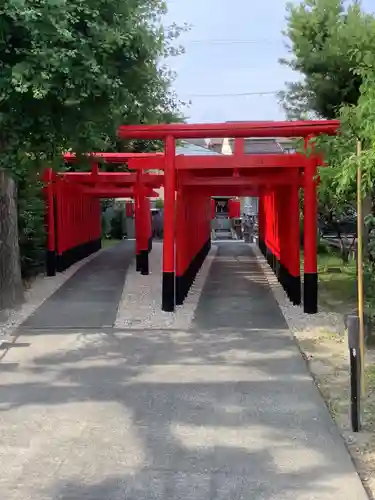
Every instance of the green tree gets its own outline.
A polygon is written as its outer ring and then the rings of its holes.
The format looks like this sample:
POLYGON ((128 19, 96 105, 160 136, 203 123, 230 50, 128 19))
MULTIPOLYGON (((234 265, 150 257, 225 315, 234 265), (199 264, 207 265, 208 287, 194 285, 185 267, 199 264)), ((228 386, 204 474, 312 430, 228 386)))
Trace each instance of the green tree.
MULTIPOLYGON (((322 169, 319 190, 319 215, 323 224, 329 224, 340 239, 342 221, 352 215, 355 204, 355 168, 352 161, 356 146, 355 131, 363 118, 364 102, 368 97, 371 86, 367 76, 374 69, 375 39, 375 21, 373 16, 362 11, 360 2, 345 2, 341 0, 307 0, 297 3, 287 5, 287 27, 284 34, 289 38, 290 59, 280 61, 301 74, 302 80, 287 84, 287 90, 279 95, 288 118, 340 118, 342 125, 341 134, 333 140, 323 140, 325 157, 330 165, 330 169, 322 169)), ((366 213, 371 214, 371 194, 365 198, 366 213)), ((368 155, 366 151, 362 160, 368 155)))
MULTIPOLYGON (((39 174, 45 166, 61 167, 61 155, 63 151, 72 150, 82 153, 98 149, 103 151, 116 147, 116 128, 123 123, 152 123, 179 118, 179 104, 170 88, 172 76, 160 62, 165 55, 177 53, 172 44, 181 29, 173 25, 170 30, 162 28, 161 17, 165 10, 165 3, 161 0, 93 0, 89 2, 56 0, 4 0, 0 7, 0 167, 8 177, 15 179, 18 185, 20 239, 24 270, 28 268, 31 261, 41 260, 43 233, 43 215, 40 209, 41 194, 39 174)), ((15 213, 1 226, 4 234, 16 223, 15 213)), ((0 257, 0 273, 5 272, 8 263, 0 257)), ((10 183, 4 183, 0 187, 1 195, 10 183)), ((17 252, 16 240, 12 241, 13 252, 17 252)))
POLYGON ((375 54, 375 21, 373 16, 362 11, 359 2, 352 2, 346 9, 344 0, 306 0, 297 4, 289 3, 287 7, 287 27, 284 34, 289 40, 289 51, 292 57, 279 61, 302 75, 302 80, 298 82, 288 83, 286 92, 280 92, 280 99, 289 118, 293 119, 315 116, 330 119, 335 118, 342 105, 356 104, 359 98, 362 75, 354 70, 371 54, 375 54))
POLYGON ((375 126, 374 122, 375 110, 375 84, 374 73, 365 64, 357 70, 360 74, 362 81, 358 102, 356 106, 342 106, 339 115, 341 122, 340 133, 335 137, 320 137, 317 141, 317 146, 324 154, 327 163, 327 167, 322 168, 320 174, 323 181, 322 192, 327 199, 332 196, 330 206, 342 206, 346 203, 355 207, 356 201, 356 183, 358 167, 361 166, 362 172, 362 188, 364 223, 364 245, 366 288, 367 306, 373 308, 375 297, 375 219, 374 215, 375 201, 375 126), (357 157, 356 146, 358 139, 362 145, 362 153, 357 157))

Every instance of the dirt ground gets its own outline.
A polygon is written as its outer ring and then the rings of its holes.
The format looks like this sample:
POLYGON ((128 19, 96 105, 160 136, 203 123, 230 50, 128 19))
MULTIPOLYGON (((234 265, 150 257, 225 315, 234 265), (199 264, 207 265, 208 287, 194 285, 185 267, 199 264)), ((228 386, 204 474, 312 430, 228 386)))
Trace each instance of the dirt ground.
POLYGON ((351 432, 349 409, 350 400, 349 383, 349 359, 347 338, 341 333, 322 328, 309 331, 295 332, 296 339, 314 377, 317 385, 322 394, 331 413, 338 425, 350 451, 360 476, 369 493, 371 500, 375 500, 375 350, 366 350, 366 397, 363 401, 362 422, 362 430, 358 433, 351 432))
POLYGON ((372 346, 366 347, 365 364, 366 395, 362 402, 362 430, 358 433, 352 433, 350 419, 350 382, 348 341, 344 326, 344 315, 356 309, 357 305, 357 298, 356 268, 353 260, 344 266, 340 257, 334 254, 318 255, 319 289, 319 309, 324 313, 334 313, 339 320, 336 329, 327 323, 327 327, 312 328, 294 332, 302 353, 308 364, 311 372, 322 395, 346 442, 361 478, 367 490, 371 500, 375 500, 375 347, 374 342, 375 330, 373 334, 372 346))

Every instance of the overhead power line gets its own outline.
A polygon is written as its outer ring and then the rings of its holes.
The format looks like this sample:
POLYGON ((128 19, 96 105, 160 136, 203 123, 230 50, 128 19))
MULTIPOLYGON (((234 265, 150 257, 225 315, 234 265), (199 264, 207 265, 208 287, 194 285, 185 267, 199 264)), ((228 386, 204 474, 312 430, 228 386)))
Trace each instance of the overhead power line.
POLYGON ((202 94, 187 94, 183 95, 183 97, 188 98, 194 98, 199 97, 197 98, 226 97, 239 97, 254 96, 271 95, 275 95, 279 93, 281 91, 264 91, 262 92, 254 92, 232 93, 218 93, 216 94, 212 93, 202 94))
POLYGON ((181 45, 197 44, 202 45, 206 44, 207 45, 223 44, 226 45, 239 45, 243 44, 247 45, 262 44, 273 44, 282 43, 283 40, 277 39, 253 39, 237 40, 215 39, 187 40, 181 41, 181 45))

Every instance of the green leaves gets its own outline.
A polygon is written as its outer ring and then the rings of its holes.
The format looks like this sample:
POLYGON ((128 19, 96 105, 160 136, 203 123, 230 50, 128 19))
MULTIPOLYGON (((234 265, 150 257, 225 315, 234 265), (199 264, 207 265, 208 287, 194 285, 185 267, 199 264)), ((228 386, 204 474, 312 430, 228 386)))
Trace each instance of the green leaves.
MULTIPOLYGON (((138 122, 146 115, 162 115, 177 110, 178 102, 169 90, 170 78, 157 64, 170 45, 170 34, 161 29, 158 20, 165 7, 163 2, 156 0, 93 0, 88 3, 77 0, 31 0, 27 2, 11 0, 5 0, 0 13, 0 85, 1 107, 8 129, 12 133, 3 132, 2 147, 19 150, 25 148, 40 149, 49 156, 69 147, 75 149, 81 147, 92 149, 100 142, 103 134, 114 136, 118 124, 127 121, 129 114, 134 122, 138 122), (53 142, 54 148, 49 148, 47 142, 53 142), (20 121, 21 116, 28 119, 20 121)), ((171 39, 179 33, 177 27, 171 39)))
POLYGON ((279 97, 289 117, 296 118, 296 112, 300 115, 311 113, 324 118, 334 118, 343 104, 356 104, 359 98, 362 79, 358 68, 369 68, 374 60, 375 55, 375 22, 374 17, 360 11, 360 5, 354 4, 345 9, 343 0, 312 0, 289 5, 287 9, 287 28, 284 34, 289 38, 291 58, 280 62, 303 74, 303 78, 297 93, 295 84, 288 83, 287 91, 279 97))
MULTIPOLYGON (((3 0, 0 9, 0 167, 9 169, 20 183, 20 222, 22 246, 29 255, 33 246, 29 236, 43 231, 43 223, 36 211, 40 204, 41 191, 34 190, 32 181, 39 171, 49 165, 62 169, 62 151, 71 150, 81 153, 96 150, 111 150, 129 147, 118 142, 116 136, 118 125, 125 123, 155 123, 166 120, 175 121, 180 118, 179 103, 170 88, 171 76, 160 64, 160 59, 173 52, 174 41, 181 31, 179 27, 162 29, 160 16, 166 10, 165 2, 160 0, 3 0)), ((151 145, 141 143, 136 145, 140 149, 151 145)))

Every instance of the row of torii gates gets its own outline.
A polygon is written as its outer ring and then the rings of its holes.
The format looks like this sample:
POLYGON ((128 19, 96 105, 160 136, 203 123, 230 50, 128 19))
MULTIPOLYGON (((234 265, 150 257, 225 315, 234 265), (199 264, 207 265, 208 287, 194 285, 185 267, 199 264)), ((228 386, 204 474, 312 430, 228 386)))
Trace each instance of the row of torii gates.
MULTIPOLYGON (((320 134, 335 135, 339 127, 339 121, 296 121, 291 122, 246 122, 215 124, 184 124, 123 126, 118 129, 118 136, 123 139, 164 140, 164 153, 90 153, 91 171, 55 173, 50 169, 45 172, 47 243, 47 274, 52 275, 65 269, 75 262, 98 250, 101 245, 101 217, 100 198, 130 197, 134 199, 135 214, 137 270, 148 275, 148 256, 152 246, 150 207, 149 198, 157 196, 155 189, 164 187, 164 227, 161 306, 164 311, 173 312, 176 305, 182 304, 211 246, 212 196, 259 196, 259 246, 294 305, 301 305, 300 248, 300 221, 299 190, 304 190, 304 258, 303 303, 305 313, 317 313, 318 278, 317 271, 317 167, 324 163, 309 145, 312 139, 320 134), (281 137, 304 138, 306 154, 244 154, 244 138, 281 137), (191 138, 212 138, 235 138, 234 155, 208 156, 176 155, 176 141, 191 138), (127 164, 127 171, 103 172, 98 168, 101 162, 127 164)), ((65 154, 65 161, 72 163, 78 160, 74 154, 65 154)))

